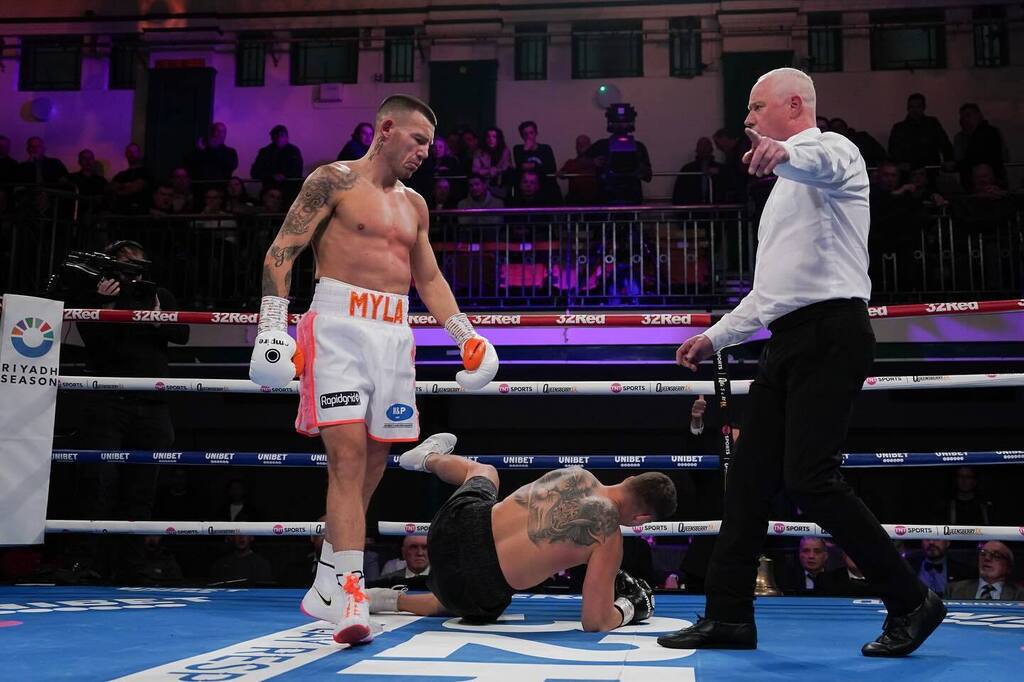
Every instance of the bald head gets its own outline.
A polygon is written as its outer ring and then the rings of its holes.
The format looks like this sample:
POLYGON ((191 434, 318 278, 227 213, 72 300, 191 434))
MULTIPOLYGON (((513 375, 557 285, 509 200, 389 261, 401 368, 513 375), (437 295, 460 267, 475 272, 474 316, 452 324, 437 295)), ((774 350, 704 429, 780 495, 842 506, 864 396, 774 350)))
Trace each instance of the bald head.
POLYGON ((801 71, 791 68, 779 68, 766 73, 757 80, 751 91, 748 108, 749 114, 745 123, 748 127, 752 127, 761 134, 776 139, 785 139, 803 130, 816 125, 816 95, 813 82, 809 76, 801 71))
MULTIPOLYGON (((755 87, 763 83, 767 85, 775 95, 784 99, 794 96, 800 97, 805 107, 809 107, 813 113, 816 106, 816 94, 812 79, 805 73, 797 69, 785 67, 772 70, 762 75, 755 84, 755 87)), ((811 118, 815 118, 812 112, 811 118)))

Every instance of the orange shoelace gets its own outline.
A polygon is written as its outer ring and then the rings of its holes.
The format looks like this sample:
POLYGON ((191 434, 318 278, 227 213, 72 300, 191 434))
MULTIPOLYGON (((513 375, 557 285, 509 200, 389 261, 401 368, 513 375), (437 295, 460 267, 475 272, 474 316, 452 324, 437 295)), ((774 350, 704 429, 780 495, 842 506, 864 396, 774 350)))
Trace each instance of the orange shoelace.
POLYGON ((360 589, 359 578, 353 574, 349 574, 346 578, 342 589, 351 596, 354 601, 358 602, 362 602, 367 600, 365 593, 360 589))

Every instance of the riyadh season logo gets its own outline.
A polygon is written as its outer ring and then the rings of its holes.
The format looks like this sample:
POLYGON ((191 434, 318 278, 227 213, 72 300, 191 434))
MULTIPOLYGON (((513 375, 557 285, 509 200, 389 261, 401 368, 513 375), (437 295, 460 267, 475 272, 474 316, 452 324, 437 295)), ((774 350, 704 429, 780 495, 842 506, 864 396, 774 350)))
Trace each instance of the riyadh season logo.
POLYGON ((28 358, 38 358, 46 355, 53 346, 55 336, 52 327, 44 320, 34 317, 27 317, 15 323, 10 336, 13 347, 21 355, 28 358))

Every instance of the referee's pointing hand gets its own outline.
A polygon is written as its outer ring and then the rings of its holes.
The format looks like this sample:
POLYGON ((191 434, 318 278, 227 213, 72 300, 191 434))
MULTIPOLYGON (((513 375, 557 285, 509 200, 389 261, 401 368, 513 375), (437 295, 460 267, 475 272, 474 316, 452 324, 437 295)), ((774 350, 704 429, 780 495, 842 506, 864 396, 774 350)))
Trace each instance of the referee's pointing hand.
POLYGON ((744 154, 742 160, 744 164, 749 164, 748 173, 760 177, 772 173, 776 166, 789 161, 789 155, 784 146, 778 141, 761 135, 752 128, 748 127, 744 129, 751 142, 751 149, 744 154))

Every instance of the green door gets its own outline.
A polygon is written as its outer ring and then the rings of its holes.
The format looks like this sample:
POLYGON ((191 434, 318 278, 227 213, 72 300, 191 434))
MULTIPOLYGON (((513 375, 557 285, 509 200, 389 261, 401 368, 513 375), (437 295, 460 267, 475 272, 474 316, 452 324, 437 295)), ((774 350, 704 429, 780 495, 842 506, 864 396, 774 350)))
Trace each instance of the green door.
POLYGON ((485 128, 495 125, 497 61, 491 60, 474 61, 436 61, 430 63, 430 105, 438 117, 438 134, 443 134, 460 127, 472 128, 480 136, 485 128))
POLYGON ((738 132, 743 126, 743 122, 746 117, 750 91, 759 76, 775 68, 793 66, 793 53, 789 51, 770 51, 768 52, 740 52, 723 54, 724 108, 725 127, 738 132))

